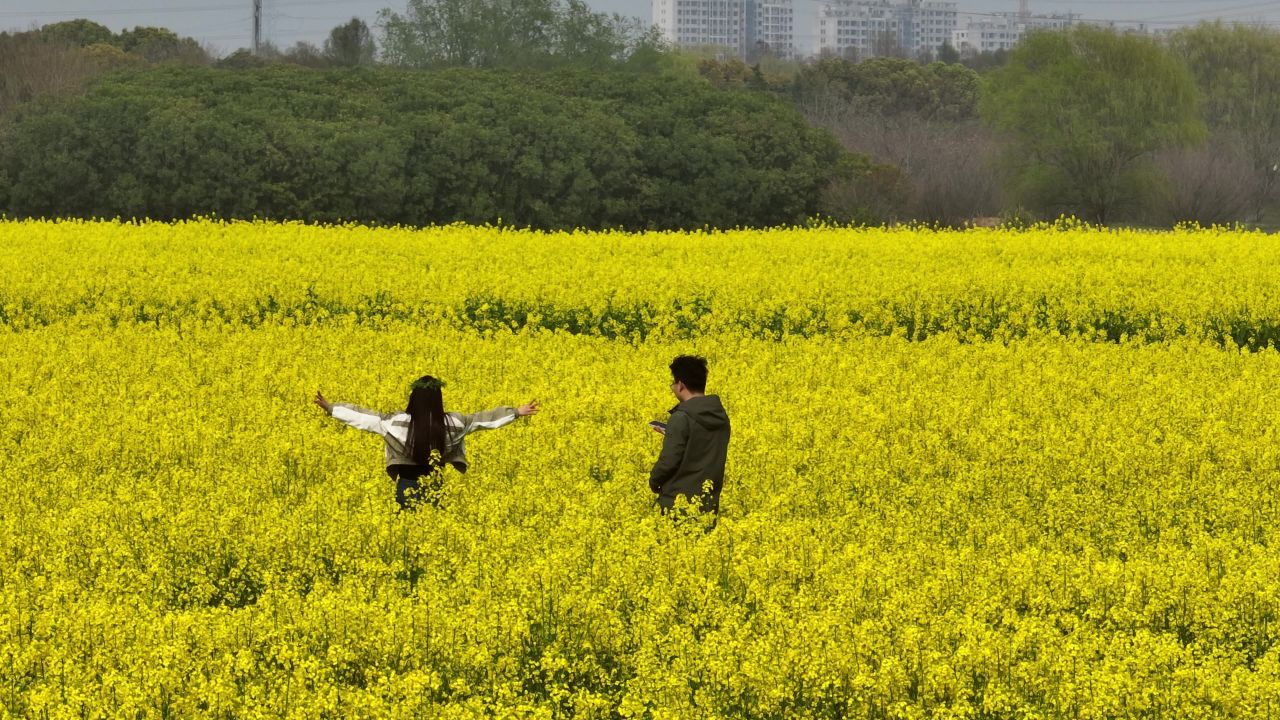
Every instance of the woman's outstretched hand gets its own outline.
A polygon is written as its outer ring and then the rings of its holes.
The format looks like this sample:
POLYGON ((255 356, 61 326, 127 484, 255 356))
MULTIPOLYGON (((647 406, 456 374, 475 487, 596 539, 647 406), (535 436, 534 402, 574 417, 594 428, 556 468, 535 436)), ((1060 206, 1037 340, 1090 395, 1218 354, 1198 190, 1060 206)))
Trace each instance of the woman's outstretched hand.
POLYGON ((312 402, 322 409, 328 414, 332 415, 332 403, 326 400, 320 391, 318 390, 312 402))
POLYGON ((517 417, 524 417, 536 414, 539 410, 539 402, 535 400, 517 408, 517 417))

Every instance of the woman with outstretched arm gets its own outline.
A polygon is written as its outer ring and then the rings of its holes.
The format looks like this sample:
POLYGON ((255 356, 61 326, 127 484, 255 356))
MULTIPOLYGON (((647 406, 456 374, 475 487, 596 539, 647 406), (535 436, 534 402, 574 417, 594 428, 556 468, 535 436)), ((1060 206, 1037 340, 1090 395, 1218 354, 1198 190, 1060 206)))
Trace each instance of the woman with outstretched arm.
POLYGON ((464 439, 467 435, 480 430, 496 429, 538 412, 539 404, 535 400, 517 408, 505 406, 473 414, 445 412, 442 395, 443 382, 428 374, 413 382, 406 410, 398 413, 379 413, 346 403, 329 403, 318 390, 313 402, 331 416, 357 429, 378 434, 384 441, 386 473, 397 482, 396 499, 403 510, 423 499, 437 505, 445 465, 451 465, 463 474, 468 470, 464 439), (424 491, 420 480, 426 477, 428 488, 424 491))

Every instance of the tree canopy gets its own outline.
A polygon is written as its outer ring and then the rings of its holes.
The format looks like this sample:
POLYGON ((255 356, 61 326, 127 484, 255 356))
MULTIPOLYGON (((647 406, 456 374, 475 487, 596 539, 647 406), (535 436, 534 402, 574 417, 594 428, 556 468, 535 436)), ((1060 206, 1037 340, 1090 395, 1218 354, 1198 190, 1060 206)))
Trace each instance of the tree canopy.
POLYGON ((658 228, 760 226, 799 222, 822 211, 819 198, 832 181, 865 170, 865 165, 843 151, 828 133, 810 128, 795 109, 768 94, 717 90, 700 80, 630 73, 565 71, 542 73, 458 69, 428 72, 394 70, 312 71, 285 64, 237 71, 172 66, 103 79, 82 96, 39 100, 21 109, 0 141, 0 210, 14 216, 146 217, 165 220, 209 213, 230 218, 251 217, 421 225, 459 221, 553 228, 592 227, 658 228))
POLYGON ((795 97, 802 103, 812 102, 824 97, 855 106, 861 111, 888 116, 910 113, 929 120, 956 121, 975 116, 979 89, 979 77, 975 72, 961 65, 938 62, 923 64, 904 59, 883 57, 857 62, 836 58, 822 59, 803 68, 796 78, 794 86, 795 97))
POLYGON ((363 21, 353 17, 349 22, 334 28, 325 42, 324 56, 335 65, 350 67, 372 65, 375 59, 376 45, 371 31, 363 21))
POLYGON ((637 19, 593 12, 584 0, 409 0, 404 14, 385 9, 380 16, 384 31, 382 42, 384 58, 393 65, 422 68, 441 67, 503 67, 528 69, 567 65, 594 67, 624 60, 636 51, 659 43, 652 31, 646 31, 637 19))

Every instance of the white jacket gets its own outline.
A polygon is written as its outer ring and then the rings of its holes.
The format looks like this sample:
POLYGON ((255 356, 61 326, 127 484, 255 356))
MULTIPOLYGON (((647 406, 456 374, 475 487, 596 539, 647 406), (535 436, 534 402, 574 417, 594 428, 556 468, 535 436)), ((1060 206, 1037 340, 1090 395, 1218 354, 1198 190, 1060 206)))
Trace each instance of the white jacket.
MULTIPOLYGON (((331 416, 359 430, 377 434, 384 439, 386 466, 417 464, 405 453, 411 417, 408 413, 380 413, 346 403, 333 403, 331 416)), ((466 473, 468 466, 465 450, 464 438, 473 432, 500 428, 518 419, 519 415, 514 407, 503 406, 492 410, 470 414, 445 412, 448 449, 443 458, 444 462, 451 464, 460 472, 466 473)))

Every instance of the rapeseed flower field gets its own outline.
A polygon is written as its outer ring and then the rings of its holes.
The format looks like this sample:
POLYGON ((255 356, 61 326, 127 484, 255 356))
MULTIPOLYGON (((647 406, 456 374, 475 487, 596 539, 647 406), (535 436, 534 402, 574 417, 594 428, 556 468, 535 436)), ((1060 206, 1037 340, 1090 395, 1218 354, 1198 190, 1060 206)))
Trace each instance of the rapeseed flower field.
POLYGON ((0 716, 63 718, 1273 718, 1280 714, 1280 351, 1280 243, 1265 234, 1226 230, 1106 231, 1065 223, 1025 231, 825 228, 656 234, 538 232, 458 226, 422 230, 202 221, 182 223, 0 222, 0 716), (402 408, 412 379, 429 372, 446 379, 445 405, 465 412, 541 399, 537 417, 469 439, 470 473, 448 472, 442 507, 398 514, 377 438, 340 426, 309 404, 313 392, 387 411, 402 408), (711 532, 656 516, 646 479, 661 440, 644 425, 672 407, 667 364, 677 353, 702 353, 735 424, 720 520, 711 532))

